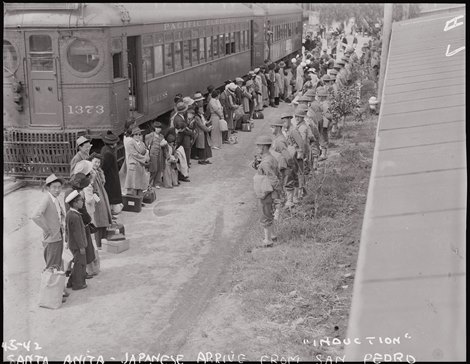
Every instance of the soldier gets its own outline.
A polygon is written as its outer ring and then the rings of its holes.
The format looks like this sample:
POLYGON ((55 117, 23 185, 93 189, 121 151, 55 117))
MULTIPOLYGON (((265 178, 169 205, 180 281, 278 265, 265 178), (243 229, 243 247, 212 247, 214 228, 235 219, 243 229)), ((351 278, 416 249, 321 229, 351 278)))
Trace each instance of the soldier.
POLYGON ((322 109, 322 119, 318 126, 320 134, 320 142, 321 154, 319 160, 320 161, 326 160, 327 156, 328 146, 329 142, 328 137, 328 133, 332 118, 332 116, 329 110, 329 102, 327 101, 328 93, 323 89, 317 95, 318 101, 321 105, 322 109))
POLYGON ((273 225, 274 219, 274 200, 279 198, 279 191, 280 185, 279 176, 278 163, 274 157, 270 152, 270 148, 272 144, 272 139, 268 136, 261 136, 256 139, 257 154, 252 165, 257 171, 257 174, 254 178, 254 185, 257 196, 260 200, 261 210, 262 212, 260 221, 264 229, 264 241, 257 247, 272 247, 274 242, 277 238, 274 233, 274 229, 273 225))
POLYGON ((301 104, 295 109, 294 116, 288 137, 288 143, 295 148, 295 156, 298 166, 298 177, 299 187, 294 190, 294 199, 297 200, 301 199, 306 194, 305 183, 306 168, 305 161, 307 159, 309 152, 309 143, 311 135, 308 127, 304 119, 307 113, 308 108, 305 104, 301 104))

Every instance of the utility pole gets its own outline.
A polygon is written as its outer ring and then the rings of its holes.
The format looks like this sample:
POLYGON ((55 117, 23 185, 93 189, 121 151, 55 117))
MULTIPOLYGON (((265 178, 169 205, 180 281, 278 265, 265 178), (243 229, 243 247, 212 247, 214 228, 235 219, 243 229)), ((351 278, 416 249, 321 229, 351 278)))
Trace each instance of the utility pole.
POLYGON ((393 4, 391 3, 384 3, 384 16, 382 40, 382 48, 380 64, 380 70, 378 86, 378 92, 377 99, 381 104, 386 68, 388 58, 389 48, 391 37, 392 26, 393 4))

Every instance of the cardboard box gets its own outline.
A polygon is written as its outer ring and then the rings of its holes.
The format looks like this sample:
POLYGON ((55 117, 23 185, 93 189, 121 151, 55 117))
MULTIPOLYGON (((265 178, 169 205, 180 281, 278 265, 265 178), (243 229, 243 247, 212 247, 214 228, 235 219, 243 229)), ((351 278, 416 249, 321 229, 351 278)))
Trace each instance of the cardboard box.
POLYGON ((129 244, 129 240, 127 239, 121 240, 117 240, 109 241, 111 240, 102 239, 102 244, 106 252, 116 254, 118 254, 129 249, 130 245, 129 244))

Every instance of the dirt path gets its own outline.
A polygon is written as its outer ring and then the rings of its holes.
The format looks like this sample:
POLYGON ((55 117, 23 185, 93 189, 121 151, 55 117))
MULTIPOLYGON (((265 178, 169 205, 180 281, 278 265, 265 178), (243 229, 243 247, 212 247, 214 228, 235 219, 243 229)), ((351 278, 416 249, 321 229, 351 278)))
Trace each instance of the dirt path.
MULTIPOLYGON (((208 304, 226 283, 224 272, 237 256, 239 243, 252 226, 261 239, 261 229, 252 223, 257 218, 256 203, 252 189, 253 169, 249 166, 254 152, 254 139, 261 133, 269 134, 268 120, 273 116, 287 110, 288 106, 284 104, 278 109, 265 109, 266 119, 257 121, 252 133, 238 132, 239 145, 224 145, 223 150, 213 150, 212 165, 202 166, 194 162, 190 172, 191 183, 183 183, 178 188, 158 190, 157 202, 145 207, 140 214, 123 212, 120 219, 125 225, 127 237, 130 241, 130 250, 117 255, 100 252, 102 273, 88 282, 88 289, 81 291, 73 291, 65 304, 58 310, 39 309, 37 302, 43 261, 40 229, 28 219, 35 207, 35 203, 41 196, 40 190, 31 188, 19 190, 4 197, 4 341, 15 340, 21 342, 30 340, 39 344, 40 350, 20 348, 4 352, 4 357, 31 354, 47 356, 48 360, 63 360, 68 356, 102 355, 105 360, 125 360, 127 355, 151 354, 178 354, 187 343, 188 336, 197 329, 198 323, 208 304)), ((197 358, 184 356, 186 361, 197 358)))

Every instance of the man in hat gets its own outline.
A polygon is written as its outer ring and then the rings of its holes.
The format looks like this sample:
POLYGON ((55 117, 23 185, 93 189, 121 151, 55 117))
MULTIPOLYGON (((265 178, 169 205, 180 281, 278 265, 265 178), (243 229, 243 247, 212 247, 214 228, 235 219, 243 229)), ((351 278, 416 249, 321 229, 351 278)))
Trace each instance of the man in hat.
MULTIPOLYGON (((276 158, 278 162, 280 178, 286 197, 285 207, 290 208, 294 206, 293 201, 294 188, 297 186, 297 175, 296 164, 292 155, 289 154, 287 140, 283 133, 284 121, 282 120, 272 122, 270 126, 274 137, 273 143, 271 147, 271 152, 276 158)), ((277 208, 275 212, 279 212, 277 208)))
POLYGON ((262 88, 261 93, 262 91, 263 108, 268 107, 269 105, 269 101, 268 86, 266 74, 266 65, 265 67, 264 65, 260 67, 259 77, 260 76, 262 84, 262 88))
POLYGON ((235 96, 235 103, 237 107, 234 112, 234 126, 235 130, 241 130, 242 126, 241 126, 243 118, 244 113, 243 106, 243 98, 246 97, 246 96, 242 88, 242 86, 244 82, 243 78, 238 77, 235 79, 235 83, 236 87, 234 92, 235 96))
POLYGON ((177 103, 177 113, 174 119, 174 126, 176 134, 176 149, 182 146, 185 152, 186 160, 187 158, 188 167, 190 166, 191 146, 191 139, 193 136, 193 131, 190 129, 186 119, 186 113, 188 109, 188 105, 183 102, 177 103))
POLYGON ((125 186, 128 195, 139 196, 143 196, 143 190, 147 189, 149 182, 145 177, 145 166, 149 161, 149 153, 142 139, 142 130, 138 127, 133 127, 131 134, 132 139, 129 140, 128 146, 126 151, 127 157, 127 164, 128 166, 126 175, 125 186))
POLYGON ((280 61, 278 65, 279 69, 279 74, 281 81, 280 80, 279 97, 283 102, 286 95, 285 82, 284 80, 286 76, 284 73, 284 72, 286 65, 284 61, 280 61))
POLYGON ((77 140, 76 142, 78 149, 78 151, 71 161, 70 175, 74 174, 73 173, 74 168, 77 163, 82 160, 88 160, 91 147, 92 146, 89 139, 85 138, 84 136, 80 136, 77 140))
POLYGON ((256 112, 257 111, 262 111, 263 109, 263 103, 262 86, 263 88, 262 79, 259 72, 261 72, 260 68, 255 68, 254 73, 255 71, 254 88, 257 95, 255 107, 256 112))
POLYGON ((270 148, 272 144, 272 139, 268 136, 260 136, 255 141, 257 152, 252 166, 257 170, 257 175, 254 179, 255 185, 255 191, 260 202, 262 212, 260 222, 264 229, 264 239, 261 245, 256 247, 273 247, 273 241, 277 239, 274 235, 273 223, 274 219, 274 207, 275 199, 279 199, 279 193, 280 185, 278 163, 274 157, 270 152, 270 148))
POLYGON ((228 128, 231 134, 236 133, 234 119, 234 112, 238 107, 236 100, 235 91, 237 87, 234 83, 229 83, 226 87, 223 93, 225 93, 225 102, 222 106, 224 107, 224 115, 228 124, 228 128))
POLYGON ((149 185, 158 189, 161 188, 162 179, 163 175, 163 169, 165 161, 163 156, 162 147, 166 145, 166 141, 161 133, 162 129, 162 126, 160 122, 156 120, 153 120, 152 125, 153 131, 145 136, 145 143, 149 151, 149 155, 150 159, 149 164, 149 168, 150 176, 149 185))
POLYGON ((116 150, 119 140, 120 139, 110 131, 106 131, 108 132, 101 137, 105 145, 104 145, 99 153, 103 156, 101 169, 104 171, 105 181, 104 187, 108 196, 114 221, 116 220, 116 216, 121 212, 123 207, 122 200, 122 194, 116 150))
POLYGON ((52 174, 46 178, 45 187, 47 192, 43 197, 32 217, 33 222, 43 230, 43 239, 42 243, 44 248, 44 257, 46 264, 46 269, 54 267, 59 268, 63 267, 62 261, 64 229, 65 223, 65 208, 61 203, 59 197, 62 191, 63 179, 59 178, 54 174, 52 174))
POLYGON ((185 122, 186 118, 185 114, 188 108, 188 105, 182 100, 176 104, 175 109, 175 113, 170 119, 170 128, 175 126, 176 122, 181 122, 181 121, 185 122))

